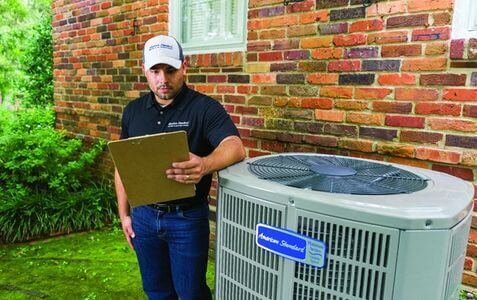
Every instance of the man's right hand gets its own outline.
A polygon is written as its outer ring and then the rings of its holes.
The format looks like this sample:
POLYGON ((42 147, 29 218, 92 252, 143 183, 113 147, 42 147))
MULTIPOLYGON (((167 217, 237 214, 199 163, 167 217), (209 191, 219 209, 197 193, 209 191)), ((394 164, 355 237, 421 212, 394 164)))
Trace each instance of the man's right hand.
POLYGON ((132 221, 130 216, 126 216, 126 217, 121 218, 121 223, 123 232, 129 245, 132 250, 134 250, 134 247, 131 239, 135 237, 135 234, 132 228, 132 221))

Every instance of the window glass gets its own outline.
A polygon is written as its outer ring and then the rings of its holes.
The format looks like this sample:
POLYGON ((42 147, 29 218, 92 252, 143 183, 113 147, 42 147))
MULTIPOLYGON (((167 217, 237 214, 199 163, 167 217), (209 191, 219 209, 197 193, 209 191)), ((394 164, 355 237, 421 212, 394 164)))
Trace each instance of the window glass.
POLYGON ((471 38, 477 38, 477 0, 456 0, 455 3, 453 19, 452 28, 452 39, 471 38))
POLYGON ((170 0, 169 5, 169 14, 170 34, 177 38, 181 43, 186 54, 214 52, 240 51, 245 50, 246 42, 246 16, 247 0, 170 0))

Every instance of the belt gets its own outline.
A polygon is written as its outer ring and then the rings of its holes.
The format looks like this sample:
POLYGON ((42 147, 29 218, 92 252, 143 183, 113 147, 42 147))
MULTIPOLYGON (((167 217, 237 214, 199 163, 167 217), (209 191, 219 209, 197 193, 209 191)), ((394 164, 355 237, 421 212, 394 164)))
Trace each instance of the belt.
POLYGON ((179 211, 183 211, 190 210, 190 209, 198 207, 205 204, 204 202, 198 201, 191 201, 189 202, 182 203, 160 204, 149 204, 148 206, 156 210, 167 213, 179 211))

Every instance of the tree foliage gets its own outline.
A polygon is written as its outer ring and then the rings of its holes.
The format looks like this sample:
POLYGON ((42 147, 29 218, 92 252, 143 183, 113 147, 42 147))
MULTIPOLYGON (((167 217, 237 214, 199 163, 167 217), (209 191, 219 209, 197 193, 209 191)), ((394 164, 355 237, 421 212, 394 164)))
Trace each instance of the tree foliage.
POLYGON ((35 105, 44 105, 52 102, 52 63, 51 16, 51 0, 0 0, 0 103, 6 99, 8 95, 17 99, 21 96, 25 95, 25 102, 35 105))
POLYGON ((19 85, 22 96, 22 103, 28 106, 47 106, 53 102, 53 72, 52 49, 52 34, 51 17, 47 15, 40 19, 40 22, 34 26, 30 36, 26 43, 26 48, 20 60, 22 67, 24 81, 23 79, 19 85))
POLYGON ((27 8, 21 0, 2 0, 0 3, 0 98, 1 96, 0 102, 5 99, 14 87, 21 74, 19 68, 19 61, 22 54, 22 40, 24 40, 26 30, 25 29, 24 22, 27 16, 27 8))

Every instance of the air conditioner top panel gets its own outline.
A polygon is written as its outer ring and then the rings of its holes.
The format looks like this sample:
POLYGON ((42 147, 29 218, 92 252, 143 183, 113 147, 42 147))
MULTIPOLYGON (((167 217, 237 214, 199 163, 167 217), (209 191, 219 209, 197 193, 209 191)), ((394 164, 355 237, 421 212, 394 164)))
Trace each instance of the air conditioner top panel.
POLYGON ((259 157, 246 160, 219 172, 219 185, 224 187, 265 200, 283 204, 296 208, 384 226, 406 229, 449 229, 462 220, 472 209, 472 201, 474 190, 471 184, 455 177, 443 173, 412 167, 363 159, 320 154, 286 153, 259 157))

